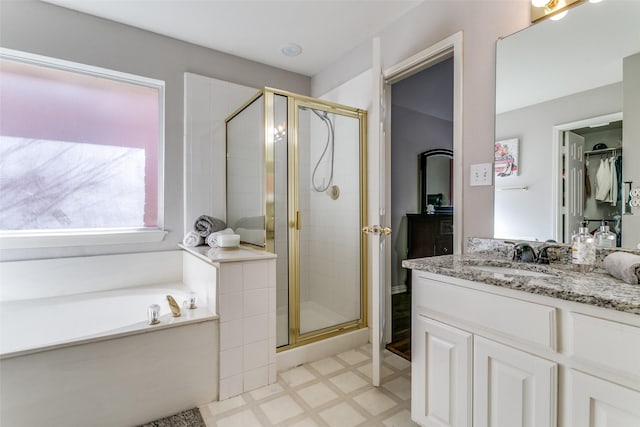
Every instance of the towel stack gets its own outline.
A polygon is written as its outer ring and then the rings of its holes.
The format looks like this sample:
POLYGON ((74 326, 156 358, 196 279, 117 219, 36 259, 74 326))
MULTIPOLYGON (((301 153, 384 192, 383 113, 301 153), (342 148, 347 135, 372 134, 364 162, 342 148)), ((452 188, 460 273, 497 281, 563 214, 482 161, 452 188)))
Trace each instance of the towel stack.
POLYGON ((640 256, 624 252, 615 252, 607 255, 603 262, 604 267, 609 274, 630 284, 640 284, 640 256))
POLYGON ((223 235, 234 234, 234 231, 230 228, 226 228, 226 229, 212 233, 208 236, 206 237, 205 241, 210 247, 215 248, 220 246, 219 242, 218 240, 219 236, 223 235))
POLYGON ((196 219, 192 230, 186 234, 183 240, 183 244, 188 247, 193 247, 203 245, 205 242, 209 243, 208 237, 215 233, 228 230, 232 233, 234 232, 230 229, 226 229, 226 224, 223 220, 206 215, 202 215, 196 219))

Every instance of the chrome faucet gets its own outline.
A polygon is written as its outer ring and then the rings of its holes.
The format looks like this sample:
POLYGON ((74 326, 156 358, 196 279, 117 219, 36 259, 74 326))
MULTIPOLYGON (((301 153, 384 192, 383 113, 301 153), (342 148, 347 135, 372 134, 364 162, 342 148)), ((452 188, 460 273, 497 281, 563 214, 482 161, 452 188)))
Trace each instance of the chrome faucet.
POLYGON ((517 243, 514 247, 513 261, 519 262, 530 263, 534 263, 538 261, 538 257, 535 251, 532 246, 527 243, 517 243))
POLYGON ((548 245, 544 244, 539 250, 538 257, 536 262, 539 264, 549 264, 549 257, 547 251, 548 249, 555 248, 564 248, 564 246, 556 245, 548 245))
POLYGON ((173 317, 180 317, 181 315, 181 311, 180 307, 175 300, 171 295, 167 295, 166 297, 169 304, 170 309, 172 313, 173 317))

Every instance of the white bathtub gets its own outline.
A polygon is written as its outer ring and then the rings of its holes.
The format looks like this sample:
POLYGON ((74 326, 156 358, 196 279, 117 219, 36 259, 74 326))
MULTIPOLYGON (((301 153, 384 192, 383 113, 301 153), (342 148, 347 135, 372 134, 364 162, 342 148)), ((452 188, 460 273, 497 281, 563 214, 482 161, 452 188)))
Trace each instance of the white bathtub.
MULTIPOLYGON (((131 334, 143 333, 200 320, 214 315, 204 310, 182 310, 182 316, 177 318, 171 316, 166 296, 171 294, 180 306, 188 298, 189 290, 182 284, 146 286, 55 297, 4 302, 0 303, 0 358, 4 358, 36 351, 41 351, 67 345, 71 343, 77 344, 131 334), (161 322, 156 325, 148 325, 147 316, 147 307, 152 304, 158 304, 161 308, 161 322)), ((206 301, 200 300, 198 305, 206 308, 206 301)))
POLYGON ((181 284, 169 286, 147 286, 38 299, 0 302, 0 426, 127 426, 136 425, 198 405, 216 400, 218 391, 218 317, 208 309, 204 300, 196 310, 183 310, 183 316, 176 318, 171 317, 165 295, 172 295, 181 306, 189 291, 181 284), (147 306, 158 303, 161 307, 161 324, 151 326, 147 321, 147 306))

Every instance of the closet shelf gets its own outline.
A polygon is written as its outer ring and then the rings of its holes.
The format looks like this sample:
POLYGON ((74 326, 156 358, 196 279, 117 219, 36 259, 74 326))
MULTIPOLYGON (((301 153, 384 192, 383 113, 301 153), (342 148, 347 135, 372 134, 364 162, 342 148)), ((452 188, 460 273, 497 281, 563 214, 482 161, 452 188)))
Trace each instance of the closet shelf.
POLYGON ((612 153, 618 151, 622 152, 622 148, 618 147, 619 148, 611 148, 596 150, 585 151, 583 155, 600 154, 607 154, 612 153))

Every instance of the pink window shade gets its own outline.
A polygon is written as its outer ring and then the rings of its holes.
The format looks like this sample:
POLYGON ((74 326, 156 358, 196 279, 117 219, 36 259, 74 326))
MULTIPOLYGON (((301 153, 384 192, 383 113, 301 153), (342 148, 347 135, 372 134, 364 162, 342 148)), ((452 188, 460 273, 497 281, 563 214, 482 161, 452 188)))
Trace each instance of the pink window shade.
POLYGON ((49 141, 75 142, 85 144, 144 149, 144 210, 140 224, 129 224, 129 226, 157 227, 158 223, 158 158, 160 114, 159 92, 156 88, 73 72, 7 60, 0 60, 0 136, 49 141))

